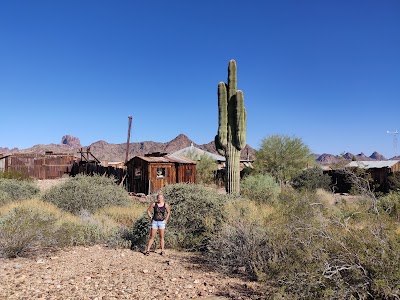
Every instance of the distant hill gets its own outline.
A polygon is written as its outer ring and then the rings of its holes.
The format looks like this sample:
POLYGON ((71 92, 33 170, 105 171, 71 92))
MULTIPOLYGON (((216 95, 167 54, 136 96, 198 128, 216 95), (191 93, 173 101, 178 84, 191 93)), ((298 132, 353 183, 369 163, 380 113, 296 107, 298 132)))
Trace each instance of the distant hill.
MULTIPOLYGON (((350 161, 354 160, 361 161, 368 161, 383 160, 387 160, 383 155, 375 151, 370 156, 366 156, 362 151, 360 154, 355 155, 351 153, 348 152, 343 155, 322 154, 315 160, 318 162, 325 165, 332 165, 337 164, 344 161, 350 161)), ((394 159, 396 158, 391 158, 394 159)))
MULTIPOLYGON (((200 145, 195 143, 184 134, 179 134, 178 136, 170 141, 165 143, 150 141, 137 142, 129 144, 128 160, 135 156, 155 152, 159 152, 172 153, 189 146, 193 143, 194 146, 212 153, 217 153, 215 146, 214 141, 207 144, 200 145)), ((43 153, 47 151, 51 151, 55 153, 67 153, 79 156, 78 151, 82 148, 86 152, 86 146, 81 146, 79 138, 67 135, 62 137, 60 144, 51 144, 45 145, 41 144, 22 150, 15 148, 11 150, 7 148, 0 148, 0 153, 6 154, 17 153, 43 153)), ((97 158, 102 161, 124 161, 126 154, 126 143, 118 144, 111 144, 105 141, 98 141, 89 145, 91 153, 97 158)), ((242 150, 241 157, 246 160, 248 154, 250 160, 255 159, 255 151, 251 146, 248 145, 242 150)))
MULTIPOLYGON (((170 141, 165 143, 150 141, 137 142, 129 144, 129 151, 128 158, 130 159, 135 156, 155 152, 159 152, 172 153, 189 146, 193 143, 193 145, 199 148, 212 153, 217 153, 214 141, 204 144, 197 144, 184 134, 180 134, 170 141)), ((79 138, 68 135, 64 135, 59 144, 51 144, 45 145, 41 144, 22 150, 15 148, 11 149, 0 147, 0 154, 6 155, 13 153, 43 153, 46 151, 51 151, 55 153, 65 153, 79 155, 78 152, 82 147, 85 152, 87 147, 81 145, 79 138)), ((89 145, 91 153, 96 156, 99 160, 114 161, 124 161, 126 154, 126 143, 116 144, 111 144, 105 141, 100 140, 89 145)), ((342 155, 336 155, 325 153, 320 155, 314 154, 316 162, 325 165, 332 165, 340 163, 344 161, 359 160, 367 160, 371 161, 376 160, 388 160, 382 155, 375 151, 368 157, 362 152, 356 155, 348 152, 342 155)), ((247 144, 241 153, 241 159, 247 159, 247 155, 251 161, 255 159, 255 150, 247 144)), ((400 160, 400 156, 390 158, 393 160, 400 160)))

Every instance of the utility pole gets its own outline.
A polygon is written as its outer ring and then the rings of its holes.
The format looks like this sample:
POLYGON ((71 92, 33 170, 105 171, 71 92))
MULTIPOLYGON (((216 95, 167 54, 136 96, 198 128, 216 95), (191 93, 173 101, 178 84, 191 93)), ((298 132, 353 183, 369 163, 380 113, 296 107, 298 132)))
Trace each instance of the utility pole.
POLYGON ((396 158, 397 154, 397 136, 399 133, 397 129, 393 132, 387 131, 388 134, 393 134, 393 143, 394 155, 396 158))
POLYGON ((128 159, 129 148, 130 140, 130 135, 132 120, 132 116, 130 116, 132 115, 128 116, 129 121, 128 122, 128 134, 127 138, 126 153, 125 163, 127 163, 128 159))

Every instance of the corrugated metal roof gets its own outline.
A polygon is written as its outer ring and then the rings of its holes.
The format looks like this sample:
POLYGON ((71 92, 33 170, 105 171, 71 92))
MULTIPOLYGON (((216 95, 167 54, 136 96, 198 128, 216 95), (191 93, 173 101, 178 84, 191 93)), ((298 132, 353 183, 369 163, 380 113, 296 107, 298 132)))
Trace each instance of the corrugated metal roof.
POLYGON ((332 167, 331 167, 327 165, 320 165, 320 168, 325 171, 332 170, 332 167))
POLYGON ((173 153, 167 156, 177 158, 182 158, 186 155, 188 155, 188 153, 201 156, 204 155, 206 155, 216 161, 225 161, 226 159, 225 157, 220 155, 209 152, 193 146, 192 144, 191 146, 184 148, 173 153))
POLYGON ((186 158, 180 157, 161 156, 160 157, 144 156, 136 156, 138 157, 145 161, 149 162, 160 163, 179 163, 196 164, 196 162, 186 158))
POLYGON ((394 165, 400 161, 398 160, 388 160, 386 161, 353 161, 346 165, 346 167, 356 167, 364 169, 379 168, 390 168, 394 165))

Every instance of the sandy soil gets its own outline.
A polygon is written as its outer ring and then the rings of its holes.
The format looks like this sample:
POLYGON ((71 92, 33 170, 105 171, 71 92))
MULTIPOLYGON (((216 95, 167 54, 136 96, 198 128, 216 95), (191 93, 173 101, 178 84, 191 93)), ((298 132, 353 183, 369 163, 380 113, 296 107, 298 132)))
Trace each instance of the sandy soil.
POLYGON ((0 259, 0 299, 211 299, 262 299, 261 287, 257 283, 248 281, 242 278, 227 276, 212 270, 203 263, 199 255, 169 250, 164 257, 153 251, 149 256, 126 249, 111 249, 104 246, 93 246, 91 247, 74 247, 31 258, 0 259))

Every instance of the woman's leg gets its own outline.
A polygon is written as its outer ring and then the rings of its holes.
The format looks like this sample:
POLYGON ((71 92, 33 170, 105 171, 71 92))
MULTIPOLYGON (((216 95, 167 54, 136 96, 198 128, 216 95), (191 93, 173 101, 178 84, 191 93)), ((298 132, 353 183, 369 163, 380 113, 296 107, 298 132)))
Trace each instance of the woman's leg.
POLYGON ((155 236, 157 231, 157 228, 151 228, 150 234, 150 238, 148 244, 146 252, 149 252, 152 245, 154 241, 155 236))
POLYGON ((159 233, 160 241, 161 250, 163 253, 164 249, 164 239, 165 229, 159 229, 159 233))

